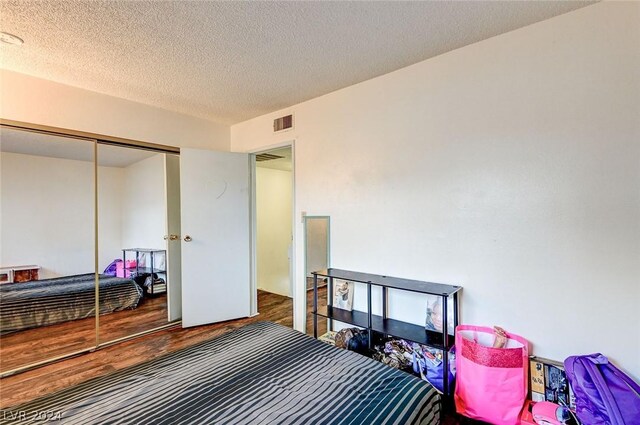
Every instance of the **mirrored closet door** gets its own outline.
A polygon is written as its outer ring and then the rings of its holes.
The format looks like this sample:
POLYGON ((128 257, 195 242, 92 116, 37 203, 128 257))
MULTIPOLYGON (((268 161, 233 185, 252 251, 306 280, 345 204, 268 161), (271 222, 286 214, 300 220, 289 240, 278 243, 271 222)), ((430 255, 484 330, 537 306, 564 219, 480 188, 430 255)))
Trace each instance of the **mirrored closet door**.
POLYGON ((181 319, 180 226, 180 164, 177 152, 62 134, 56 130, 33 130, 3 122, 0 129, 0 375, 4 376, 57 359, 91 350, 104 344, 128 338, 163 327, 181 319))
POLYGON ((5 372, 91 348, 96 344, 96 301, 95 222, 96 218, 95 177, 95 140, 54 135, 2 126, 0 132, 0 372, 5 372))
POLYGON ((165 182, 165 153, 141 149, 98 143, 98 266, 100 285, 99 342, 104 343, 128 337, 166 325, 169 321, 168 308, 167 240, 167 206, 165 182))

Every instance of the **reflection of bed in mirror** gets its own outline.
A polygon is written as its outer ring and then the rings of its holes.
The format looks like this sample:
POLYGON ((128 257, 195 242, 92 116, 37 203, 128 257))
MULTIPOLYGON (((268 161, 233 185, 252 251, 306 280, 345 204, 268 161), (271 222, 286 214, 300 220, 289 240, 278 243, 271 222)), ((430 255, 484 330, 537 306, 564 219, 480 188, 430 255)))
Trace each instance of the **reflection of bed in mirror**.
MULTIPOLYGON (((0 334, 6 334, 11 332, 91 317, 95 314, 95 274, 91 273, 22 283, 6 284, 0 285, 0 334)), ((103 275, 99 275, 100 315, 117 311, 136 308, 142 296, 142 290, 133 280, 103 275)))

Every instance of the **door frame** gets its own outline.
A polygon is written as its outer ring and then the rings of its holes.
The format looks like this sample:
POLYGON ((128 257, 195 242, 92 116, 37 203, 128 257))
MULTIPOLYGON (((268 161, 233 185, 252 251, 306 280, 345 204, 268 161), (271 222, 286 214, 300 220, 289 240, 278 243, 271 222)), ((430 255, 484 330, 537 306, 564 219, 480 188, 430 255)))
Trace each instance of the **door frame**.
POLYGON ((292 313, 295 315, 297 300, 297 291, 295 283, 296 269, 296 217, 295 213, 296 197, 296 176, 295 145, 296 139, 290 140, 248 151, 250 155, 250 184, 251 182, 250 217, 251 222, 250 231, 251 239, 250 243, 251 247, 251 277, 250 292, 251 296, 250 309, 250 316, 259 315, 257 299, 257 230, 256 189, 256 155, 281 148, 291 147, 292 177, 292 230, 291 253, 289 274, 291 295, 293 302, 293 306, 292 313))

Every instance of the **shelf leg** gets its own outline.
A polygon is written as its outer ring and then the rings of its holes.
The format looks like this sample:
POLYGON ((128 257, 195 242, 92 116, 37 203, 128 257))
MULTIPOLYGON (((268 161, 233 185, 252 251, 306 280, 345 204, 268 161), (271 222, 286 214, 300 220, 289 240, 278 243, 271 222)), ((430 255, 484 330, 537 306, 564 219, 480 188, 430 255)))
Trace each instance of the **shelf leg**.
POLYGON ((454 324, 454 332, 453 330, 454 339, 455 341, 456 333, 456 329, 459 323, 458 301, 458 294, 456 291, 453 295, 453 304, 454 324))
MULTIPOLYGON (((331 306, 332 308, 333 292, 333 277, 329 277, 327 283, 327 304, 328 310, 331 306)), ((333 319, 328 319, 328 329, 329 331, 333 331, 333 319)))
POLYGON ((313 289, 314 293, 313 302, 313 330, 314 338, 317 338, 317 315, 318 293, 318 276, 315 272, 313 275, 313 289))
POLYGON ((382 315, 383 319, 387 320, 387 308, 388 302, 387 304, 388 294, 388 288, 383 286, 382 291, 382 310, 383 308, 382 315))
MULTIPOLYGON (((388 317, 388 288, 383 286, 382 291, 382 315, 383 323, 386 327, 386 320, 388 317)), ((388 337, 386 334, 383 336, 388 337)))
POLYGON ((372 342, 372 290, 371 283, 367 283, 367 295, 368 327, 368 347, 371 351, 373 345, 372 342))
POLYGON ((457 292, 453 294, 453 305, 454 325, 454 337, 455 335, 455 329, 457 328, 459 319, 458 314, 458 294, 457 292))
MULTIPOLYGON (((443 348, 444 346, 443 355, 443 391, 446 401, 449 394, 449 383, 448 379, 449 375, 448 340, 448 305, 447 301, 448 297, 446 295, 442 295, 442 317, 443 321, 442 325, 443 333, 443 348)), ((445 406, 444 402, 442 406, 445 406)))

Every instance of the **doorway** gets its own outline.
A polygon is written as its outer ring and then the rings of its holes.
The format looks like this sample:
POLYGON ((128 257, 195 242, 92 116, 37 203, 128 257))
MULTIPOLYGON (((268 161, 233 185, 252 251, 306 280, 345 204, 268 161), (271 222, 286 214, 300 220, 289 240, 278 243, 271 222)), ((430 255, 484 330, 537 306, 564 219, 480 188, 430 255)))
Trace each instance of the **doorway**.
POLYGON ((293 145, 287 145, 254 154, 254 223, 253 229, 255 258, 254 262, 255 300, 256 313, 259 313, 261 306, 278 304, 283 310, 287 310, 285 325, 293 327, 293 300, 294 296, 293 237, 294 228, 293 213, 294 174, 293 169, 293 145))

